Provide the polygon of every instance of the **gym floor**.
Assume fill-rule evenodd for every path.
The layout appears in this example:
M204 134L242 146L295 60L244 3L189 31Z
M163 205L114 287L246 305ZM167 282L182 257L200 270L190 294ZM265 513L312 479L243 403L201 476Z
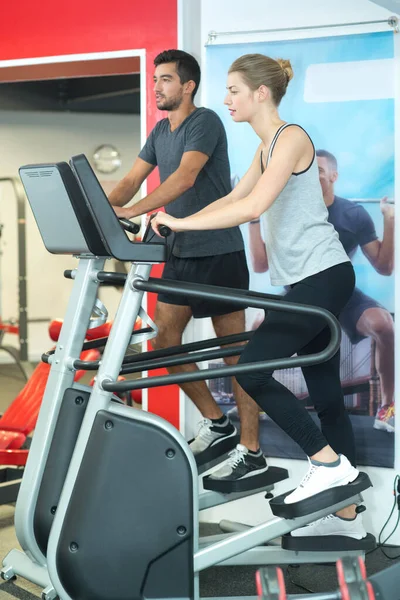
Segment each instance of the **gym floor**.
M200 592L202 597L225 596L255 596L255 584L254 575L257 567L253 566L239 567L228 567L212 568L200 574ZM325 592L337 590L337 579L334 565L311 565L305 564L300 566L282 566L286 581L286 589L289 594L303 594L307 592ZM0 414L6 409L24 385L24 382L16 367L9 365L0 365ZM14 515L14 505L0 506L0 560L4 557L10 549L19 547L15 534L13 523ZM40 597L40 588L19 577L15 582L5 582L0 585L0 600L34 600ZM380 549L375 551L366 557L367 573L371 575L396 562L385 557ZM220 532L218 525L213 523L201 524L200 535L212 535ZM400 562L400 547L386 550L387 555L399 556L396 560Z

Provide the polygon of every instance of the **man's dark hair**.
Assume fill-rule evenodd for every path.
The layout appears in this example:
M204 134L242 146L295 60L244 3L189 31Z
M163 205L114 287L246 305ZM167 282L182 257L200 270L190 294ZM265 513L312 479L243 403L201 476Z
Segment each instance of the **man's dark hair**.
M332 167L336 172L338 168L338 165L336 157L331 153L325 150L321 149L316 151L316 156L319 157L323 157L327 159L331 167Z
M192 95L192 100L193 100L199 86L201 74L200 71L200 67L196 59L191 55L183 51L174 49L166 50L157 55L154 61L154 66L158 66L162 64L175 63L176 67L176 71L180 79L181 84L187 83L189 81L194 81L195 85Z

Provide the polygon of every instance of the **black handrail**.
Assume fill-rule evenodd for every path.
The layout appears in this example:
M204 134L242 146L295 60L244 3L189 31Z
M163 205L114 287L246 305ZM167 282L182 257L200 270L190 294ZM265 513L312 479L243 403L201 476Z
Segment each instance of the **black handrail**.
M133 364L123 364L120 373L122 375L152 370L160 368L202 362L206 360L215 359L240 355L245 347L244 345L240 346L230 346L227 348L220 348L213 350L202 351L183 355L185 356L176 355L166 358L151 359Z
M226 356L234 356L240 354L243 348L236 352L232 352L232 348L226 349L219 348L212 353L202 354L194 354L195 351L203 351L209 348L247 341L251 338L254 331L238 334L189 343L177 346L135 354L125 356L121 366L120 374L134 373L163 367L190 364L193 362L201 362L208 359L222 358ZM94 361L83 361L78 359L73 362L74 369L93 370L97 370L100 364L100 360ZM106 346L108 338L106 337L84 343L82 350ZM133 334L146 333L154 331L150 328L138 330L133 332ZM54 350L46 354L54 354ZM165 363L160 362L165 359L167 359ZM186 355L183 357L178 355Z
M107 343L108 339L108 335L104 337L84 342L82 347L82 351L104 347ZM82 361L78 359L74 361L73 366L75 369L92 370L97 370L100 364L100 360L92 361ZM41 358L42 362L49 363L49 358L55 354L56 349L52 349L42 354ZM149 327L141 329L132 331L132 336L141 334L145 334L153 332L152 328ZM133 341L130 345L134 345Z
M120 223L125 230L133 234L137 234L140 230L140 225L122 217L118 217L120 222Z
M242 365L228 366L216 369L205 369L200 371L144 378L138 380L117 382L104 380L102 384L103 390L118 392L210 379L252 372L259 370L271 370L309 366L327 361L336 353L340 346L341 334L339 323L332 313L322 308L310 305L303 305L285 301L282 297L239 290L232 288L193 284L182 282L177 283L173 281L150 278L148 281L138 278L133 280L133 285L137 290L157 293L166 292L176 295L184 294L188 296L223 302L228 301L241 307L249 306L262 309L287 312L321 317L325 321L331 332L331 338L325 349L317 353L299 357L281 358ZM202 360L206 360L206 352Z
M97 274L97 278L102 284L124 286L126 281L127 275L128 274L113 272L99 271Z
M157 359L172 357L183 354L188 355L188 353L226 345L239 343L248 341L255 332L251 331L222 337L216 337L196 342L192 342L178 346L173 346L166 348L135 354L125 356L122 365L120 374L131 373L160 367L153 367L153 362ZM92 370L97 370L100 364L100 360L92 361L83 361L76 359L73 364L75 369ZM83 344L82 350L105 347L109 337L103 337L94 340L88 341ZM50 358L55 352L54 348L42 354L41 358L43 362L48 363ZM133 331L133 335L141 333L148 333L152 331L151 327ZM236 355L233 353L228 353L223 352L220 357L214 356L216 358ZM186 359L179 364L188 364L194 361ZM136 363L140 363L141 369L136 368ZM131 371L130 369L130 364L135 364Z
M159 358L168 357L211 348L248 341L255 332L251 331L220 337L216 337L205 340L201 340L196 342L192 342L176 346L154 350L134 355L125 356L123 363L127 365L132 363L141 362L147 360L153 360Z
M280 369L307 366L328 360L334 355L339 347L341 334L340 327L334 316L327 310L310 305L301 305L285 301L282 296L232 288L185 283L151 278L146 281L137 278L133 283L136 289L158 293L163 290L176 295L184 293L189 296L198 297L236 304L240 307L250 306L267 310L294 312L300 314L319 316L325 320L331 331L331 340L325 349L319 353L300 357L278 359L253 363L246 365L238 365L181 374L161 376L125 382L104 382L103 388L108 391L123 391L222 377L242 372L250 372L260 369ZM243 351L244 346L240 347L219 348L208 352L203 351L207 348L241 342L250 339L254 332L243 332L243 333L186 344L125 357L121 367L120 374L132 373L164 367L173 366L238 355ZM74 360L74 369L97 370L101 361L88 361ZM107 272L99 272L99 279L106 281L127 279L125 275ZM101 338L84 343L83 349L96 348L104 346L108 338ZM54 350L44 354L41 359L47 363L50 355L54 354ZM145 328L133 333L151 332L151 328Z
M125 273L113 272L99 271L97 274L97 278L103 285L118 286L123 287L125 284L127 276ZM64 277L68 279L73 279L74 270L69 269L64 271Z

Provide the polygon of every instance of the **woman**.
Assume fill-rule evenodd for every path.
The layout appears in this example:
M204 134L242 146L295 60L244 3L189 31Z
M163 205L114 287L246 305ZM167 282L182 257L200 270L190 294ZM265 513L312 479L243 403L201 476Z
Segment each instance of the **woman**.
M353 268L332 225L327 220L328 214L322 197L314 146L309 136L299 125L283 122L278 112L279 104L293 75L290 61L277 60L258 54L250 54L238 58L229 69L226 103L234 122L248 122L261 140L250 168L232 192L190 217L179 220L160 212L151 222L156 233L159 225L164 224L177 231L225 228L262 219L272 285L289 287L285 300L322 307L337 316L350 298L355 281ZM339 352L329 362L303 369L309 392L321 422L321 431L294 395L272 377L272 371L237 375L238 383L292 439L297 442L309 458L309 470L298 488L285 498L287 503L297 502L331 487L348 483L356 479L354 436L350 420L345 410L339 372ZM242 353L240 364L320 351L327 345L330 335L321 318L277 312L270 312ZM336 515L344 521L356 521L355 505L343 509ZM365 537L361 523L355 537Z

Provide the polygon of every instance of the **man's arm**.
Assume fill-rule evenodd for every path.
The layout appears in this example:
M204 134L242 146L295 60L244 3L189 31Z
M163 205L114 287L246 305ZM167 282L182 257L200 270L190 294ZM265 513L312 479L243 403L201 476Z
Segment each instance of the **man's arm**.
M179 166L177 170L173 173L151 193L134 205L126 209L126 218L132 218L149 212L168 204L177 198L193 186L199 173L209 159L208 155L197 151L184 152Z
M260 155L262 144L260 144L256 152L252 163L247 171L239 181L235 188L227 195L215 201L204 208L196 214L201 215L215 211L241 199L249 195L261 176Z
M368 259L371 264L379 274L388 276L392 274L394 266L394 206L387 203L387 198L383 198L381 202L381 209L384 219L384 230L382 242L378 239L364 245L361 248L364 254Z
M145 161L138 157L133 166L126 176L122 179L110 194L109 199L110 203L116 208L125 206L135 195L139 191L140 187L144 181L150 174L154 170L155 166ZM121 211L116 211L117 215ZM126 216L121 214L120 216Z

